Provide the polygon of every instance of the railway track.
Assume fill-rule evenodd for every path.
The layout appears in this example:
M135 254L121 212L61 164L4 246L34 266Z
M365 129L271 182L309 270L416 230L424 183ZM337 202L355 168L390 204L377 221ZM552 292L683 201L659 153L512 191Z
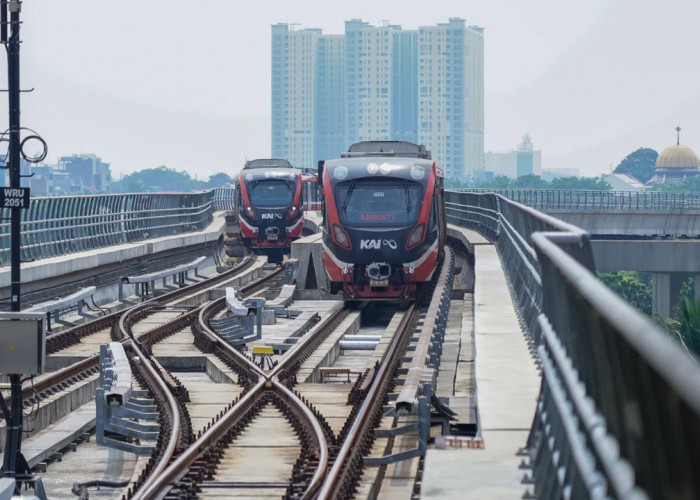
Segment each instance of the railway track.
M154 342L186 324L194 315L188 316L185 311L193 309L192 305L168 312L169 305L182 301L192 300L191 297L204 293L211 288L219 286L239 277L255 264L254 259L249 259L231 270L215 277L183 288L135 306L51 336L47 342L47 350L62 354L68 353L68 358L78 358L65 367L26 382L23 387L23 403L25 410L60 399L64 393L69 400L72 387L89 381L95 386L99 371L99 345L108 343L112 340L123 340L133 352L132 340L124 333L119 330L120 325L125 332L125 324L133 325L153 314L161 317L137 334L136 342ZM278 267L274 272L270 273L242 288L245 293L251 293L282 274L283 270ZM42 419L33 431L39 431L51 422L48 417ZM79 348L76 353L70 351L75 347ZM94 397L94 387L89 391ZM9 404L9 397L4 399Z
M297 370L348 313L347 306L330 315L309 332L271 369L263 370L247 356L222 341L207 324L222 305L214 302L201 310L196 328L196 342L202 350L216 353L249 383L243 395L186 449L177 456L161 455L161 462L171 463L164 470L147 478L134 490L128 492L127 497L135 499L188 498L199 497L202 490L235 496L235 492L248 495L251 490L269 488L279 492L284 488L284 498L351 498L362 470L362 458L369 450L373 437L372 431L381 417L381 409L392 384L421 306L415 302L406 311L380 363L358 380L353 391L355 403L346 424L338 435L334 434L325 418L310 401L294 390ZM279 472L257 483L233 481L229 478L240 478L245 467L235 457L250 445L245 439L253 439L260 446L260 429L271 429L264 419L279 418L282 413L285 424L277 424L284 434L273 442L288 442L291 428L299 441L280 458L279 464L265 462L265 469ZM299 453L291 472L289 453ZM269 451L279 445L273 444L262 448ZM258 446L255 451L266 456Z
M222 297L203 306L179 308L163 296L114 315L109 336L122 340L131 357L138 357L143 362L132 367L140 384L152 394L158 408L161 430L155 451L139 476L124 493L123 498L213 498L264 492L289 498L352 498L363 470L363 459L372 445L374 428L382 417L382 409L396 376L424 302L416 302L406 310L380 361L359 377L348 393L349 415L340 430L334 431L308 391L296 392L297 375L305 362L351 311L346 307L338 308L298 338L296 344L267 370L261 369L251 356L223 341L210 325L210 320L220 315L226 303ZM200 352L215 357L235 374L241 390L205 425L193 425L187 410L189 395L186 386L161 366L150 354L155 346L188 330L192 330L195 345ZM89 358L57 372L41 382L48 388L71 377L81 377L95 366ZM252 481L240 481L250 464L240 458L251 454L268 457L265 474L258 474ZM67 337L86 338L100 329L84 324L82 330L66 333ZM262 285L257 282L242 290L246 293Z

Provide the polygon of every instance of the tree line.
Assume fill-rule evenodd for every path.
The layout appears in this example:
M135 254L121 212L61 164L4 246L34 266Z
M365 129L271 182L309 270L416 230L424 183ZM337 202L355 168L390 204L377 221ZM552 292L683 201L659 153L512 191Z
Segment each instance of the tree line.
M115 193L178 191L185 192L223 187L234 183L234 178L224 173L217 173L210 176L206 181L194 179L186 172L173 169L162 166L146 169L126 175L119 181L111 181L111 191Z
M536 175L527 175L514 179L504 176L499 176L489 181L476 184L470 184L454 179L446 179L445 184L446 188L467 188L474 187L492 189L570 189L607 191L612 189L610 185L600 178L574 177L556 178L549 182ZM641 147L626 156L613 171L613 173L627 174L644 184L654 177L658 152L650 148ZM700 176L690 177L680 183L667 183L648 186L646 191L685 192L700 192Z
M678 340L689 353L700 359L700 301L693 299L694 281L692 277L687 279L683 284L675 307L670 318L664 320L653 312L652 299L652 279L650 273L631 271L617 271L597 274L599 279L633 306L648 316L660 326L668 331L670 335Z

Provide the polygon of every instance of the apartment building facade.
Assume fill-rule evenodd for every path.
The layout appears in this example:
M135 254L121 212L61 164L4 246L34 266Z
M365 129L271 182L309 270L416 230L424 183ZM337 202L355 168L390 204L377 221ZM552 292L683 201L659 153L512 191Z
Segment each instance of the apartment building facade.
M407 140L424 144L433 152L433 157L445 167L449 177L466 178L483 169L484 88L483 83L483 28L467 27L462 19L453 18L447 23L410 30L386 23L379 27L356 19L345 22L345 35L325 35L314 29L295 30L286 24L272 25L272 156L288 158L295 166L312 167L319 160L336 157L352 143L363 140Z

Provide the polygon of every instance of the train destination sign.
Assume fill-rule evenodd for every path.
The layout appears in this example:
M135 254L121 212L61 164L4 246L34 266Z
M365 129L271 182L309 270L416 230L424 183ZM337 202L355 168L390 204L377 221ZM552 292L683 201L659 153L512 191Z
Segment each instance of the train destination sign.
M30 201L30 188L18 188L0 187L0 208L13 208L28 209Z

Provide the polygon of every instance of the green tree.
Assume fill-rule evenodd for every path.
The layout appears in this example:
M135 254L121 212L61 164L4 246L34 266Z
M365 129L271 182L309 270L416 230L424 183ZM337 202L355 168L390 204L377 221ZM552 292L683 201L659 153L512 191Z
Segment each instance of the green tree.
M617 272L599 273L598 278L610 288L621 296L636 308L648 315L652 315L652 289L650 283L645 283L642 276L635 272L631 271L615 271Z
M658 157L658 153L654 150L649 148L640 148L626 156L616 168L613 173L626 173L633 176L642 183L646 183L654 174L656 161Z
M470 187L468 184L457 179L451 178L445 178L444 183L445 188L447 189L451 189L466 188Z
M563 178L556 178L552 180L550 187L552 189L590 190L605 191L611 190L610 184L598 178L584 177L565 177Z
M219 188L224 186L228 184L233 184L235 180L228 175L224 173L216 173L209 177L209 179L206 183L205 187L210 188Z
M497 176L493 180L483 183L479 184L479 188L504 189L511 188L512 186L511 179L505 176Z
M670 183L658 184L651 187L651 190L657 191L672 192L700 192L700 176L686 178L688 179L681 183Z
M533 175L526 175L517 178L510 187L521 189L545 189L549 188L549 184L539 176Z
M181 172L162 166L155 168L141 170L125 176L122 180L122 187L123 192L148 192L171 191L190 191L203 188L205 183L192 179L187 172Z
M700 301L690 300L686 297L681 297L674 313L673 317L668 319L666 324L668 331L679 340L689 352L691 352L696 356L700 357Z

